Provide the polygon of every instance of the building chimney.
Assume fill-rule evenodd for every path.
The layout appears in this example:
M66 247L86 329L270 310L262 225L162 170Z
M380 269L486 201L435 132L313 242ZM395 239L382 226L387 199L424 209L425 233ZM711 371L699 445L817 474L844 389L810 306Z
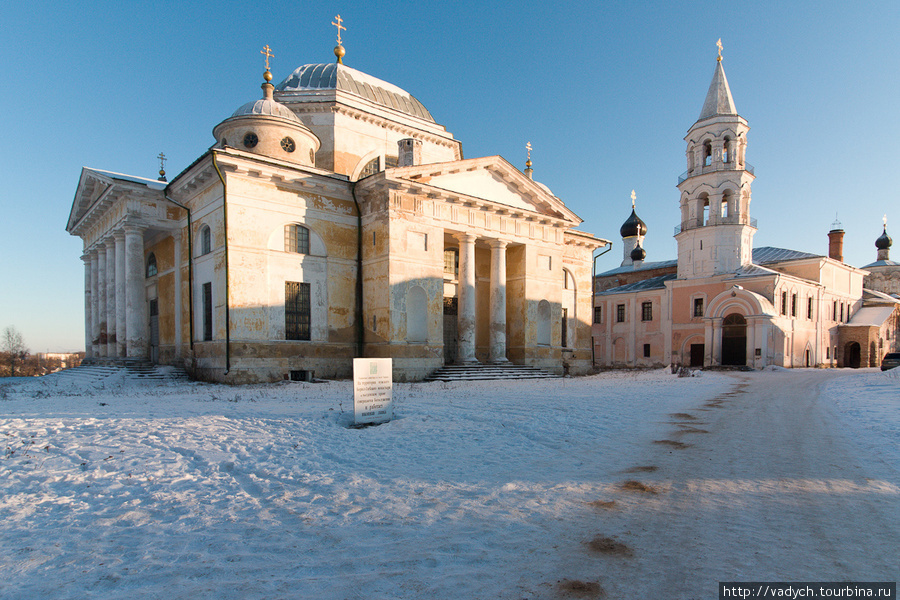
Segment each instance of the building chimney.
M832 225L832 227L828 234L829 242L829 258L842 262L843 262L843 243L844 231L840 222L837 219Z
M411 138L398 140L398 167L416 166L421 164L421 157L422 141Z

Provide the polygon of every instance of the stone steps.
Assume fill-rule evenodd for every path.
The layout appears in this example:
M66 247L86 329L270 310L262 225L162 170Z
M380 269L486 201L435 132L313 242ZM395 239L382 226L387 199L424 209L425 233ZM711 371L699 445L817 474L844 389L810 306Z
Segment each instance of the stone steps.
M426 377L424 381L443 381L447 382L458 381L493 380L513 380L559 378L556 374L530 366L508 364L483 364L461 365L447 365Z
M81 366L59 371L56 375L60 377L81 381L100 381L115 376L123 376L129 380L139 381L172 382L190 382L190 378L184 369L168 365L155 365L145 360L140 359L102 358L88 358L83 361Z

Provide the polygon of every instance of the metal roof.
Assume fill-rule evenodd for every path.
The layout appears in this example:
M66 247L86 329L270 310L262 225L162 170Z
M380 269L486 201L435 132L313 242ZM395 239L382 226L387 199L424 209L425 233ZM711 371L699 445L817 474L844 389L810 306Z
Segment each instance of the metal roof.
M777 262L815 258L824 258L824 256L789 249L772 247L762 247L758 248L754 248L752 252L752 260L754 264L760 265Z
M384 106L431 122L435 122L428 110L412 95L396 86L344 65L335 63L302 65L275 87L277 92L287 92L334 89L350 93Z
M631 292L636 292L664 288L667 281L676 279L677 274L673 273L669 273L640 281L598 292L597 296Z

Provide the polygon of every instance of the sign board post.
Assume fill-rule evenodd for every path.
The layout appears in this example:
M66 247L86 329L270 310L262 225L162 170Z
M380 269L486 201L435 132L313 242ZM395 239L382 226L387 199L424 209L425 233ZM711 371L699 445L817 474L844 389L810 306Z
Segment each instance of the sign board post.
M354 409L355 425L384 423L392 420L392 358L355 358L353 363L354 375Z

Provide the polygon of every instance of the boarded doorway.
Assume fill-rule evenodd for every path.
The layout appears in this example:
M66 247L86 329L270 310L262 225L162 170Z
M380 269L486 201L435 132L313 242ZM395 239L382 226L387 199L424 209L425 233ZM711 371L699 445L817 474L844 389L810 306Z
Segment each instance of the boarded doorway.
M705 344L690 344L690 367L703 367L704 365Z
M859 368L861 365L861 345L857 342L851 342L845 346L845 366L853 368Z
M722 364L736 366L746 365L746 321L742 315L734 313L724 317L722 328Z
M458 344L458 335L457 331L458 317L458 299L454 297L443 297L443 332L444 364L454 364L457 358Z
M153 299L149 301L149 315L150 321L149 325L150 329L150 360L153 364L157 364L159 360L159 324L158 303L158 299Z

